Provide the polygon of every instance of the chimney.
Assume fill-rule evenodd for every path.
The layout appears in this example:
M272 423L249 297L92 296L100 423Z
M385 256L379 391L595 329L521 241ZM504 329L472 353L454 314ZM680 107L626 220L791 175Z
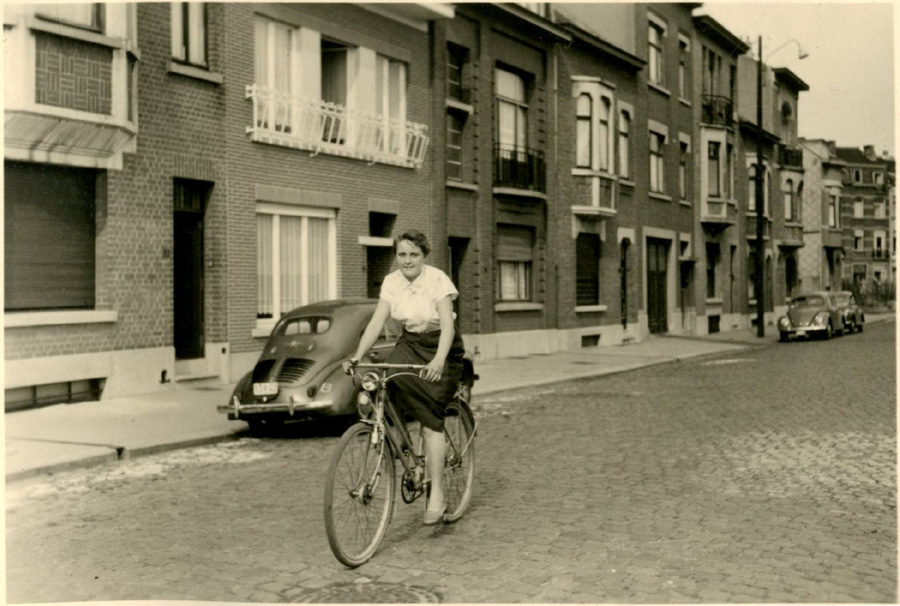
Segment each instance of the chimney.
M868 160L873 161L877 159L874 149L874 145L865 145L864 148L864 154Z

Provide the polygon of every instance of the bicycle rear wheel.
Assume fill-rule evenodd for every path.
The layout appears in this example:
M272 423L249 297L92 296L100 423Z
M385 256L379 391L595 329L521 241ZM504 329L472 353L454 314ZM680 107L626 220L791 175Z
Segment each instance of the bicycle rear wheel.
M357 567L371 558L383 538L392 514L395 496L395 464L388 440L381 439L372 445L372 426L358 422L344 433L332 457L327 474L324 503L325 526L329 543L336 558L348 567Z
M444 522L453 522L462 517L471 502L475 465L475 453L473 436L474 428L474 418L468 406L463 402L458 400L448 408L444 421L444 430L446 446L446 455L443 480L443 486L447 507Z

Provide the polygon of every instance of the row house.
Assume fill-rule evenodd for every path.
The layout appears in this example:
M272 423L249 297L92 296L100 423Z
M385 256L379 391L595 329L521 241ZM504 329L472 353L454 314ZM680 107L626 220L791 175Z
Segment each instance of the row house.
M433 232L442 219L432 204L428 128L431 116L429 22L454 16L451 6L426 4L366 5L196 3L13 5L4 8L5 60L5 391L7 410L53 402L105 398L166 388L173 380L215 376L228 382L250 368L276 319L285 311L310 301L375 294L391 262L391 237L409 226Z
M738 61L738 110L740 137L738 151L737 179L746 183L746 194L740 202L739 212L745 219L740 225L747 244L744 275L747 287L747 308L750 313L750 324L755 323L757 305L763 305L765 322L770 324L785 311L789 298L799 285L799 249L804 246L801 199L803 194L803 160L797 132L797 117L799 93L810 89L808 85L788 69L763 66L762 91L758 96L757 85L758 60L743 55ZM757 215L755 190L757 173L763 181L763 217L762 242L757 241ZM763 103L763 124L757 125L757 98ZM757 292L757 272L763 272L763 292ZM759 245L764 249L764 263L760 266L756 255ZM762 158L757 158L757 149L762 149Z
M837 156L835 142L821 139L804 139L799 140L803 149L804 181L805 186L802 195L802 214L804 218L804 246L800 251L800 285L805 290L841 290L845 252L842 229L841 205L843 174L846 163Z
M880 157L875 153L874 146L866 146L862 149L847 147L836 147L835 154L843 163L841 178L840 214L845 256L842 278L856 290L864 291L880 286L893 279L891 264L893 241L892 229L890 220L894 174L894 161L887 157Z

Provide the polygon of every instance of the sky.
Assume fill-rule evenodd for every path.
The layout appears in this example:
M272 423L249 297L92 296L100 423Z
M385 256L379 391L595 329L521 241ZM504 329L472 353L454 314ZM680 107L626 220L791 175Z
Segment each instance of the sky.
M834 140L839 147L859 147L872 144L879 155L885 150L895 157L897 143L896 124L896 24L898 15L894 8L898 1L858 2L806 2L802 3L730 2L720 1L705 2L693 14L708 14L745 42L752 42L754 54L758 36L763 36L764 63L772 67L788 67L810 86L810 90L801 93L798 114L800 137ZM808 57L799 61L797 44L789 43L796 39Z

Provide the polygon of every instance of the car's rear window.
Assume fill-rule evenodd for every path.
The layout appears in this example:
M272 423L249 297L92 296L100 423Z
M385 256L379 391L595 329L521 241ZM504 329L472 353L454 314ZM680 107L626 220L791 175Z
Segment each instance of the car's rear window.
M279 326L276 335L281 336L321 334L327 332L331 326L331 318L328 316L309 316L290 319Z
M819 296L813 296L809 297L801 297L794 300L793 305L799 307L814 307L823 306L825 303L823 297Z

